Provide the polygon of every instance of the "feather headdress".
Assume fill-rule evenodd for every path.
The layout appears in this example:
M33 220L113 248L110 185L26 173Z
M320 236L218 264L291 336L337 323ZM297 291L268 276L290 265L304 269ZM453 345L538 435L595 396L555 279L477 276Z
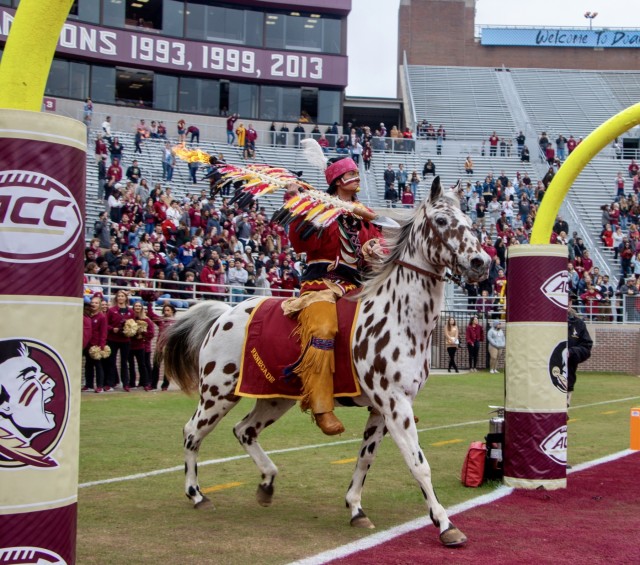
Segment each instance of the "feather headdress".
M229 201L230 205L237 203L240 207L248 206L253 200L294 184L299 188L298 193L290 198L281 208L274 213L272 220L284 226L299 218L303 219L297 227L305 237L309 237L314 232L323 230L342 215L351 215L371 221L376 218L376 214L364 206L356 202L346 202L316 189L288 169L262 164L252 164L242 167L217 161L214 165L221 178L213 186L216 195L225 187L233 184L236 188L234 195ZM310 163L324 171L328 171L326 158L319 144L314 139L306 139L301 142L304 148L304 155ZM190 150L182 145L173 147L175 155L188 162L199 162L212 164L210 156L201 150Z

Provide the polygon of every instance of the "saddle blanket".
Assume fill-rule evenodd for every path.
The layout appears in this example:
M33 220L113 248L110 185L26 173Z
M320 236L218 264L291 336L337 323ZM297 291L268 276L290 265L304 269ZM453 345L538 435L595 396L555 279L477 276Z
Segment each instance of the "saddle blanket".
M256 398L282 397L301 400L302 382L296 374L284 375L284 369L294 364L299 358L301 353L299 340L295 334L298 321L284 315L280 304L286 299L268 298L261 302L253 311L247 327L243 349L239 380L236 386L235 395ZM340 298L336 303L338 312L338 332L335 343L334 397L359 396L361 392L353 363L351 347L352 335L360 302Z

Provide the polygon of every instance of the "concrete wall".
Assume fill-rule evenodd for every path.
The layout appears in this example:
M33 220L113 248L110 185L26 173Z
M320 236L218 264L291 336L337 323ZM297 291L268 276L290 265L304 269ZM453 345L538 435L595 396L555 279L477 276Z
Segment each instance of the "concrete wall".
M640 325L591 324L587 326L594 343L591 358L579 366L579 372L617 372L630 375L640 376ZM448 361L444 337L444 323L448 316L443 313L440 323L434 332L433 339L432 368L446 369ZM466 347L464 343L464 334L467 320L456 317L462 337L462 344L456 356L459 368L467 370L468 365L468 356ZM487 358L486 343L482 343L480 351L478 367L487 367ZM500 354L499 368L504 368L504 354ZM489 327L485 326L485 336Z

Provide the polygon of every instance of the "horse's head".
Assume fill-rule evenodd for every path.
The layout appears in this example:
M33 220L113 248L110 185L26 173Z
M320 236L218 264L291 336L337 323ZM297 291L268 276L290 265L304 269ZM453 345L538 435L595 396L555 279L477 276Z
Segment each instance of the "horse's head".
M444 191L440 182L440 177L435 177L428 197L417 214L415 227L419 229L425 258L432 266L449 268L453 274L462 276L471 282L478 282L487 278L491 260L488 254L483 250L477 237L473 230L470 218L461 211L457 192L459 184L451 191Z

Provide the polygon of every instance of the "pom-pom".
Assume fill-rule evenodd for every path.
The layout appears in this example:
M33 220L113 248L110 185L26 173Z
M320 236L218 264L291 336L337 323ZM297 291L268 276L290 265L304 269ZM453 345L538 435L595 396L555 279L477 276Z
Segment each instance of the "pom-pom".
M102 357L102 351L100 347L96 345L90 347L88 351L90 357L94 360L100 360Z
M134 337L138 332L138 325L136 321L132 319L127 319L124 324L123 329L123 334L128 337Z
M136 323L138 327L137 334L138 337L143 337L143 335L147 332L148 326L146 322L142 320L136 320Z
M101 358L105 359L111 356L111 350L110 346L106 345L103 349L102 347L102 353Z

